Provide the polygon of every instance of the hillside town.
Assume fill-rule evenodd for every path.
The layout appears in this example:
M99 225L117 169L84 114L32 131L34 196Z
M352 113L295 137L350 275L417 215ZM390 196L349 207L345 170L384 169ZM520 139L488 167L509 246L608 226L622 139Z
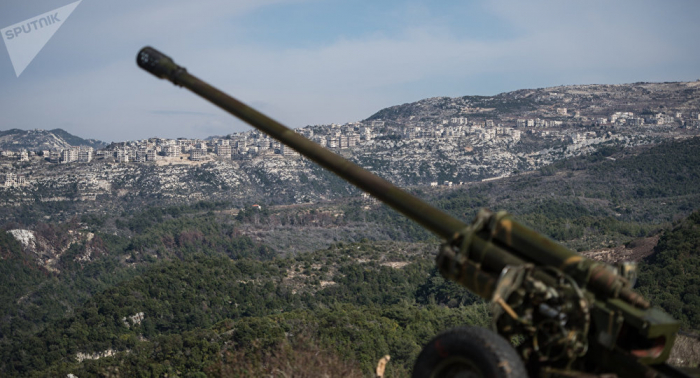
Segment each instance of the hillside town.
M564 158L592 153L602 146L631 146L653 143L666 139L688 137L700 134L700 105L697 100L698 82L612 86L573 86L511 92L495 96L437 97L384 109L364 121L297 127L296 132L376 173L402 186L449 186L492 180L539 169ZM145 195L180 201L191 201L206 195L249 196L271 184L287 201L298 202L321 200L330 194L317 185L298 191L310 181L321 181L317 168L293 150L257 130L252 130L204 139L176 138L155 138L106 144L96 141L68 143L52 131L35 130L0 136L0 187L14 190L15 194L2 200L5 205L36 201L93 200L106 196Z
M668 128L700 129L700 112L681 113L677 112L672 116L660 113L637 117L633 112L614 112L609 117L585 118L577 110L574 116L567 117L567 108L556 108L558 119L516 119L514 123L506 124L491 119L470 121L466 116L430 122L408 120L405 124L391 125L381 120L354 122L341 125L336 124L308 126L294 130L324 147L332 149L348 149L361 148L374 140L388 139L409 141L417 141L429 139L448 140L470 137L482 142L498 140L514 144L519 142L523 133L577 144L597 138L603 134L612 135L616 131L636 131L641 134L659 127ZM27 161L34 156L55 164L88 163L97 160L121 163L144 163L162 160L170 161L175 160L201 161L221 158L237 160L262 156L300 157L298 153L259 131L253 130L205 140L181 138L175 139L155 138L117 143L100 150L85 146L72 146L66 149L34 151L24 149L19 151L5 150L0 152L2 157L15 157L20 161ZM581 126L587 122L599 127L599 131L579 131L574 126Z

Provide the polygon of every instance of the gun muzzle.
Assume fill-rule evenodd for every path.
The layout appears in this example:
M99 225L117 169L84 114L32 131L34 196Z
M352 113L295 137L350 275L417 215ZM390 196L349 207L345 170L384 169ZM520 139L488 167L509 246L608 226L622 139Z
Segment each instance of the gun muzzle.
M172 82L176 85L182 86L178 79L181 74L187 71L185 68L174 63L173 59L166 55L151 47L143 47L137 55L137 65L155 76L162 79L166 79Z

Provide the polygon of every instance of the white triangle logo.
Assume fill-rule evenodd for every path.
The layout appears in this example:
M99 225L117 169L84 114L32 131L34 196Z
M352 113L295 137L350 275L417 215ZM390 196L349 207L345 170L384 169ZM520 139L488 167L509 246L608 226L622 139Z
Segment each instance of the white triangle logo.
M12 62L17 78L21 74L76 8L82 0L75 2L10 26L0 30L3 39Z

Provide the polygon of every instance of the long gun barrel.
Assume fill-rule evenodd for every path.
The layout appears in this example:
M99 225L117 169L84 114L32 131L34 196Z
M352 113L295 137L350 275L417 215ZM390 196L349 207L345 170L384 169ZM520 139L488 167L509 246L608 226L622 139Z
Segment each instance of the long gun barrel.
M169 57L150 47L145 47L138 54L137 63L140 67L160 78L169 80L175 85L187 88L228 112L290 147L309 159L326 168L420 224L441 238L454 244L460 243L468 230L472 229L468 224L434 207L385 180L295 132L287 127L190 74L185 68L178 65ZM486 219L481 219L481 226L491 226L497 239L507 246L511 244L525 244L528 248L519 248L515 253L522 259L513 259L509 253L499 253L497 244L490 245L479 235L470 235L469 244L476 244L478 248L468 245L463 247L479 251L486 251L489 245L491 255L483 253L478 263L488 262L486 268L497 274L507 265L513 265L527 261L542 265L567 268L574 266L585 259L542 235L506 217L501 217L496 224ZM478 288L466 282L461 282L476 293L488 299L492 292L480 284ZM623 290L623 296L628 296L643 306L649 306L641 298L617 285L616 289ZM602 270L599 279L603 282L620 281L607 270ZM496 260L491 257L496 253L502 257ZM489 218L491 214L482 214L480 218ZM601 289L605 292L608 285L602 285ZM491 285L496 284L493 278Z
M171 58L147 46L138 53L137 62L140 67L160 78L167 79L176 85L187 88L223 109L295 150L309 159L328 169L354 185L383 201L444 239L449 239L466 228L467 224L431 206L425 202L340 156L305 138L287 127L188 73L186 69L174 63Z
M137 54L137 65L154 75L190 90L305 156L417 222L445 241L437 258L437 265L443 276L459 283L494 304L494 326L505 338L522 336L525 340L519 348L522 358L529 362L529 369L553 377L573 370L590 371L591 360L623 376L655 375L656 371L646 366L661 364L667 359L680 324L658 308L651 308L649 303L632 289L635 271L625 264L617 268L585 258L516 221L508 214L482 210L472 224L468 224L434 207L385 180L321 146L190 74L169 57L150 47L145 47Z

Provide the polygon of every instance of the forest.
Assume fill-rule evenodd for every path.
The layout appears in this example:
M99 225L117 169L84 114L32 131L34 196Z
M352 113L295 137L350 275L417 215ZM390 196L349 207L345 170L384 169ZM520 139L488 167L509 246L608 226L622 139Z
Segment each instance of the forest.
M466 324L489 325L489 305L456 284L444 280L435 269L434 257L440 241L416 224L383 205L347 198L333 202L294 207L208 202L168 206L155 206L114 214L78 214L69 222L16 221L3 225L3 230L29 229L36 235L35 246L24 246L9 232L0 232L0 318L0 376L192 376L258 376L270 373L283 364L294 369L313 369L333 375L366 376L384 354L391 355L387 377L407 376L422 345L439 331ZM661 236L653 254L642 260L637 290L682 322L684 331L700 330L700 213L697 208L700 179L700 141L692 139L627 150L609 147L593 155L569 159L542 170L487 183L476 183L452 190L409 189L418 196L468 222L481 207L510 210L520 220L576 251L586 251L623 245L644 236ZM288 234L296 241L288 247Z

